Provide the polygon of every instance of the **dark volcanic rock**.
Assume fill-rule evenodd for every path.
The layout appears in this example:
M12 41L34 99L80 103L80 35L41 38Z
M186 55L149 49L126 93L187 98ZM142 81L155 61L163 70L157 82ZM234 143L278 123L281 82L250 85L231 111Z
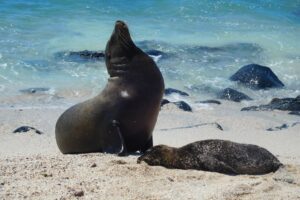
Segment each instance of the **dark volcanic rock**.
M175 89L171 88L166 88L164 92L165 95L170 95L176 93L174 94L178 94L184 96L189 96L189 94L185 92Z
M104 52L100 51L93 51L83 50L85 51L71 52L68 54L71 56L80 56L81 58L88 59L103 59L105 56Z
M253 100L250 97L240 92L230 88L227 88L223 90L217 94L217 97L221 99L237 102L239 102L243 100Z
M153 56L165 56L167 55L163 52L158 50L153 49L151 50L145 51L148 55Z
M287 124L283 124L280 126L275 127L273 128L269 128L265 130L269 131L278 131L283 129L287 129L287 128L296 126L296 125L300 124L300 122L296 122L292 123L290 126Z
M81 51L66 51L58 52L54 54L56 58L65 59L63 60L69 61L73 61L77 62L84 61L104 61L105 55L106 54L102 51L94 51L85 50ZM167 56L164 52L157 50L151 49L153 50L150 50L146 51L147 54L151 56L158 56L167 57Z
M288 111L300 111L300 95L295 98L282 98L284 99L274 98L269 104L265 105L253 106L242 108L241 111L248 111L271 110L275 110L275 109L279 110Z
M288 127L288 125L287 124L283 124L283 125L272 128L268 128L267 131L276 131L284 129L287 129Z
M171 103L175 105L180 109L184 111L187 111L192 112L192 108L185 102L184 101L170 102L170 101L166 99L162 99L161 103L161 107L167 104Z
M13 131L13 133L18 133L27 132L31 130L33 130L38 134L42 134L44 133L40 131L33 127L27 126L22 126L18 128Z
M288 114L292 115L296 115L300 116L300 111L293 111L288 113Z
M238 70L235 74L230 77L230 80L239 82L240 83L252 89L261 89L274 88L283 87L284 85L273 72L270 68L256 64L251 64L245 66Z
M161 103L161 107L165 105L166 104L170 103L170 101L166 99L162 99Z
M278 159L266 149L255 145L247 144L243 144L222 140L204 140L191 143L180 148L175 148L164 145L155 146L151 148L143 155L139 157L137 162L139 163L143 161L150 165L157 166L163 166L167 168L182 169L192 169L216 172L227 174L247 174L256 175L274 172L282 165Z
M214 100L206 100L204 101L196 101L196 103L210 104L216 104L220 105L222 103L220 101Z
M192 112L192 109L186 102L182 101L176 101L178 102L173 102L173 104L174 104L179 108L184 111L187 111Z
M104 61L104 59L105 55L103 51L93 51L85 50L83 51L68 51L58 52L54 54L55 57L61 59L66 60L64 61L77 62L96 61Z
M85 59L103 59L105 56L104 52L100 51L93 51L86 50L82 51L77 51L79 52L73 51L69 52L69 55L72 56L78 56Z

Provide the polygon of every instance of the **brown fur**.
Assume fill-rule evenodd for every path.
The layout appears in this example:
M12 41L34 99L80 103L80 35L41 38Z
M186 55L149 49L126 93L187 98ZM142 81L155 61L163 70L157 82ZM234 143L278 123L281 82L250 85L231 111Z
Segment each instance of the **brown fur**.
M154 61L134 44L130 36L127 25L121 21L117 21L113 32L110 39L107 44L105 54L106 65L110 77L104 90L97 96L93 98L70 108L63 113L58 120L56 126L56 139L58 146L62 153L75 153L102 152L117 153L124 148L130 152L140 151L144 151L152 146L152 132L156 122L164 89L164 82L161 74Z
M217 172L228 174L263 174L276 171L282 165L275 156L265 149L255 145L245 144L241 144L229 141L221 140L205 140L188 144L180 148L175 148L162 145L155 146L148 150L145 154L138 158L138 163L145 162L150 165L159 165L167 168L188 169L193 169Z

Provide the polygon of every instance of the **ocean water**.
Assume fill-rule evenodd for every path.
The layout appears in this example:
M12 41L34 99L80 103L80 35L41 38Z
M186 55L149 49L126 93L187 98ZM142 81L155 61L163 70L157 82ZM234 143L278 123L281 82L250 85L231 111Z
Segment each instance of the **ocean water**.
M154 58L163 74L166 86L188 91L194 100L202 100L215 97L216 92L227 87L232 87L247 94L258 102L266 102L274 97L294 97L300 93L300 0L201 0L125 1L103 1L89 0L85 1L57 0L0 0L0 107L33 106L67 106L98 94L105 85L108 77L103 60L96 61L67 58L62 52L89 50L98 51L104 50L106 43L110 36L116 20L124 20L128 25L133 39L139 47L146 51L153 50L160 50L163 54ZM254 91L241 87L227 79L243 65L255 63L270 67L285 85L284 89L277 89ZM33 90L29 88L38 88Z

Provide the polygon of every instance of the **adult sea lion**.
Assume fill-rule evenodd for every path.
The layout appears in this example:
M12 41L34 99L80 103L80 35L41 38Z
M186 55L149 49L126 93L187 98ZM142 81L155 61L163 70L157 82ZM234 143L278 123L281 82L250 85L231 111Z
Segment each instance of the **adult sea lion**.
M61 152L65 154L70 153L78 153L99 152L116 153L123 155L129 152L141 151L142 152L153 146L152 137L152 132L154 128L160 108L160 104L164 90L164 82L161 73L153 60L145 53L135 45L131 38L127 25L121 21L116 21L114 30L107 44L105 52L105 60L109 76L107 84L102 92L97 96L91 99L73 106L64 112L59 118L56 124L56 141Z
M145 154L138 158L138 163L143 161L150 165L159 165L167 168L186 169L192 169L216 172L228 174L251 174L253 175L264 174L276 171L282 165L277 158L264 148L255 145L247 144L242 144L224 140L204 140L188 144L180 148L175 148L164 145L155 146L148 150Z

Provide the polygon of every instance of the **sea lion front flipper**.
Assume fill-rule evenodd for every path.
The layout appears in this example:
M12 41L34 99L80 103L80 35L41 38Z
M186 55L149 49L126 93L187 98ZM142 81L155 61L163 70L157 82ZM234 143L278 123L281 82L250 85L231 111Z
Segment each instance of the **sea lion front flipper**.
M113 126L120 139L121 144L121 148L119 152L118 151L118 156L127 156L128 154L124 139L122 133L120 129L120 123L118 121L114 120L112 122L112 126Z
M212 171L227 174L233 175L240 174L237 171L227 164L222 161L221 161L216 158L208 156L205 156L203 159L204 167L207 169L205 170Z
M153 139L152 135L150 139L149 137L149 139L145 145L141 148L141 153L145 153L146 151L152 147L153 147Z
M124 156L128 155L126 146L122 134L120 130L120 124L118 121L114 120L113 120L109 129L109 136L111 140L111 143L108 143L106 147L103 148L103 152L110 153L115 153L119 155L117 156Z

